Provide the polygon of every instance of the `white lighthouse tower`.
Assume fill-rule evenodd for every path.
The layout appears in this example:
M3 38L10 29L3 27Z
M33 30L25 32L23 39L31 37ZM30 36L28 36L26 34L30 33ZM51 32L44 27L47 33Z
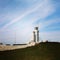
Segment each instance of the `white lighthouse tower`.
M35 36L34 39L35 37L34 41L35 43L39 43L39 32L38 27L35 27L34 33L35 31L34 36Z
M34 46L34 45L39 43L39 32L38 27L35 27L33 32L33 36L31 37L33 37L31 41L29 42L29 46Z

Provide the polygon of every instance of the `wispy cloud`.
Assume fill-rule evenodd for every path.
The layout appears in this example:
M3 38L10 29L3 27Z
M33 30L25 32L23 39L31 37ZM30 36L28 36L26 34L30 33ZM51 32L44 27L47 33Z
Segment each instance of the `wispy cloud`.
M51 25L55 23L57 23L60 22L60 18L51 18L51 19L45 19L50 16L56 11L56 6L54 4L51 3L51 0L41 0L41 1L38 0L38 1L37 0L34 0L32 1L32 0L30 0L28 1L28 0L25 0L24 1L23 0L21 1L21 0L14 0L15 2L19 2L19 3L21 2L24 3L24 4L22 4L22 6L20 6L21 11L20 10L16 10L16 11L14 10L16 12L16 14L15 13L13 15L12 12L10 11L12 13L6 14L6 16L4 15L5 18L4 19L2 19L3 21L0 22L4 24L4 26L0 29L0 33L1 33L0 36L1 36L2 33L2 36L4 36L4 39L3 39L3 37L0 37L1 40L4 40L5 39L5 40L8 40L11 41L11 40L15 40L15 37L16 37L16 39L19 44L19 42L26 42L32 39L30 39L32 35L31 34L32 34L32 31L34 30L34 26L38 25L39 24L39 30L42 30L47 27L46 27ZM41 38L43 38L43 39L50 39L51 38L51 40L55 39L54 37L56 37L56 39L59 38L59 35L60 35L59 33L60 31L51 32L51 31L50 32L46 32L46 31L44 32L42 31L42 32L40 32L40 36L41 36ZM53 35L53 34L57 34L57 38L56 35ZM3 23L4 22L6 21L6 24ZM23 7L23 9L21 9L21 7ZM27 4L24 6L24 4ZM7 20L10 20L7 22ZM37 23L37 21L40 21ZM15 36L15 34L17 35ZM54 36L52 37L52 35ZM9 37L8 39L7 37ZM25 10L22 10L25 9ZM9 18L7 19L7 18ZM42 21L42 20L44 20ZM12 32L10 33L10 32ZM12 34L12 33L14 33ZM11 38L9 39L9 38ZM7 41L7 42L9 42ZM20 41L18 42L18 41ZM18 13L19 12L19 13ZM51 27L50 28L51 28ZM12 36L13 35L13 36ZM24 39L25 38L25 39ZM59 39L58 39L59 40ZM14 41L13 41L14 42ZM12 42L11 43L12 43Z
M50 26L50 25L59 23L60 22L60 18L55 18L48 20L46 22L46 20L43 22L39 22L39 25L40 29L43 29Z
M7 28L9 25L13 24L18 21L23 19L22 18L26 17L27 16L28 17L28 15L31 15L33 13L34 16L33 16L31 19L33 19L33 17L35 18L35 17L38 17L39 18L40 17L41 18L47 17L49 15L54 12L54 10L52 6L50 6L50 4L48 4L50 2L46 0L43 1L41 3L36 6L34 6L34 8L32 8L24 13L22 13L22 15L19 16L20 16L14 19L12 21L6 24L3 28ZM47 5L49 5L47 6ZM36 19L36 20L38 20Z

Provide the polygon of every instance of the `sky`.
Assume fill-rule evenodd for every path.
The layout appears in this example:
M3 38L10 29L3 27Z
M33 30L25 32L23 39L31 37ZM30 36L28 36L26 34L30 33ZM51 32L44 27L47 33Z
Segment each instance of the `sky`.
M34 29L34 27L38 26L39 28L39 35L40 41L44 41L47 40L49 41L60 42L60 0L0 0L0 42L4 43L5 44L10 43L8 44L21 43L27 43L32 40L32 33Z

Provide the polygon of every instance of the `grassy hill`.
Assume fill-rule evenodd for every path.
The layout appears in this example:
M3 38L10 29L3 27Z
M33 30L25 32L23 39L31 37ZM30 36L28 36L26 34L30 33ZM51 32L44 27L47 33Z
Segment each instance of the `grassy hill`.
M0 60L60 60L60 43L54 42L44 42L46 43L41 43L34 46L22 49L20 49L9 51L4 51L0 52Z

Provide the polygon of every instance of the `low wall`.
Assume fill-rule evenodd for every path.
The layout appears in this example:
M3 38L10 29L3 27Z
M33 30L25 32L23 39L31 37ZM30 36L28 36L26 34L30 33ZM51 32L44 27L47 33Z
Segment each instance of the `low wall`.
M8 46L0 45L0 51L8 50L12 50L16 49L25 48L29 46L27 45L23 45L19 46L21 45L15 46L17 45L13 46Z
M34 46L36 44L34 43L29 43L31 44L27 44L17 45L16 44L11 46L12 45L0 45L0 51L11 50L24 48L31 46Z

